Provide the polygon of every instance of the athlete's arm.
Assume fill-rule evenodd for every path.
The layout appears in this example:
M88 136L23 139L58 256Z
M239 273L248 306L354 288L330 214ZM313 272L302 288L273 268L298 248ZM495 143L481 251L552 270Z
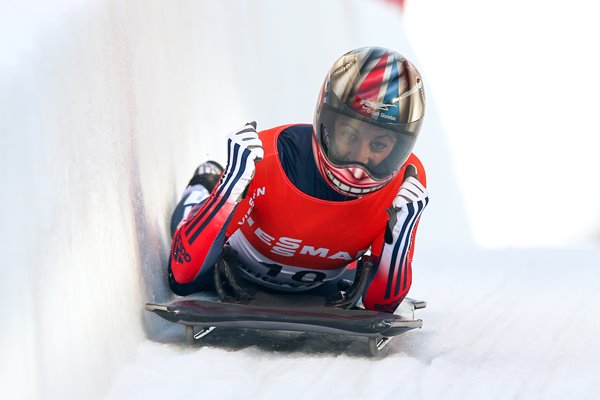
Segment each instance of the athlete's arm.
M218 183L207 200L199 204L189 213L190 217L178 227L173 238L169 268L169 282L172 290L177 294L184 295L197 291L204 275L211 270L217 260L226 239L225 233L237 205L242 199L244 193L251 181L255 171L255 162L260 161L264 156L264 151L256 129L256 123L249 123L239 130L228 135L228 159L226 168Z
M392 207L389 211L390 217L386 231L384 243L372 277L363 295L363 303L367 309L381 311L394 312L410 289L412 277L411 265L414 248L414 240L420 216L429 201L428 192L425 186L425 176L421 164L417 167L408 166L404 182L401 187Z

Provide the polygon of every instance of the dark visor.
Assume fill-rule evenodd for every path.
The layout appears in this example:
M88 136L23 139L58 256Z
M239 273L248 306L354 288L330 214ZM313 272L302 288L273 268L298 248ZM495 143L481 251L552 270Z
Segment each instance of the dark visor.
M350 166L354 165L363 167L374 179L385 179L397 171L407 159L415 144L417 135L400 129L397 124L393 127L375 123L367 117L351 117L344 113L336 110L327 104L323 104L320 118L321 126L319 126L323 149L330 162L339 167Z

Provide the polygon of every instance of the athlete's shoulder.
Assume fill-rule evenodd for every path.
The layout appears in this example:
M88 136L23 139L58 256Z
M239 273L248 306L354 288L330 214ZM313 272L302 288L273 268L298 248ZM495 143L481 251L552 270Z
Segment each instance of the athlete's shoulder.
M423 163L422 162L418 156L414 153L411 153L408 158L404 165L408 165L411 164L413 165L419 169L424 169Z
M409 165L413 165L417 170L418 179L425 187L426 185L426 172L422 162L421 161L418 157L418 156L413 153L411 153L409 157L403 166L402 169L403 170ZM402 177L404 174L404 172L402 172Z
M298 145L302 146L306 141L311 139L312 135L312 125L308 124L287 124L278 126L265 130L259 132L259 136L263 144L265 150L265 154L271 154L275 153L281 140L283 140L293 145Z
M274 127L260 131L259 135L261 139L271 136L277 136L284 131L288 132L289 131L303 134L312 133L312 125L308 124L301 124L295 123L297 124L287 124Z
M424 167L422 163L418 157L413 153L411 153L408 158L395 176L390 184L390 186L398 188L401 186L404 180L406 169L409 165L413 165L416 168L418 180L426 187L426 175Z

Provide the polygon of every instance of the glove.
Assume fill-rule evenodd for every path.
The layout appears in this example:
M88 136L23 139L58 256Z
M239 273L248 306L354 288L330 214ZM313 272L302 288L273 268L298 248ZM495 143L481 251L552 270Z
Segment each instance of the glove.
M258 124L254 121L245 124L242 128L229 134L227 137L231 141L228 148L229 154L227 155L232 156L233 150L236 144L240 146L242 150L248 149L251 153L250 157L251 157L253 161L260 161L264 156L264 151L261 140L260 141L256 128Z
M393 203L391 208L387 210L389 215L389 219L385 234L385 243L391 244L400 234L402 230L402 226L407 219L417 218L423 210L427 204L429 195L428 191L418 179L417 170L411 163L405 170L404 180ZM409 208L408 204L415 204L422 201L421 206Z
M250 122L238 130L231 133L227 136L228 142L228 163L225 169L225 172L219 186L222 191L226 196L229 191L228 199L236 203L240 202L254 175L255 171L255 163L261 160L264 156L264 150L260 139L256 130L256 122Z
M417 170L411 163L405 170L404 180L393 203L393 208L397 210L410 203L415 203L428 197L428 191L418 179Z

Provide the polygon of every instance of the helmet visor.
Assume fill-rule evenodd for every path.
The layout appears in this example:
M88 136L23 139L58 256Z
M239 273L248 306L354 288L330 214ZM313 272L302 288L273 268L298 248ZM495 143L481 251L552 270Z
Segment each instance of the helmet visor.
M336 110L325 103L321 111L320 126L320 136L325 154L329 161L338 167L355 166L360 166L374 179L382 180L397 172L410 154L415 144L417 135L408 131L379 126L362 119L354 118Z

